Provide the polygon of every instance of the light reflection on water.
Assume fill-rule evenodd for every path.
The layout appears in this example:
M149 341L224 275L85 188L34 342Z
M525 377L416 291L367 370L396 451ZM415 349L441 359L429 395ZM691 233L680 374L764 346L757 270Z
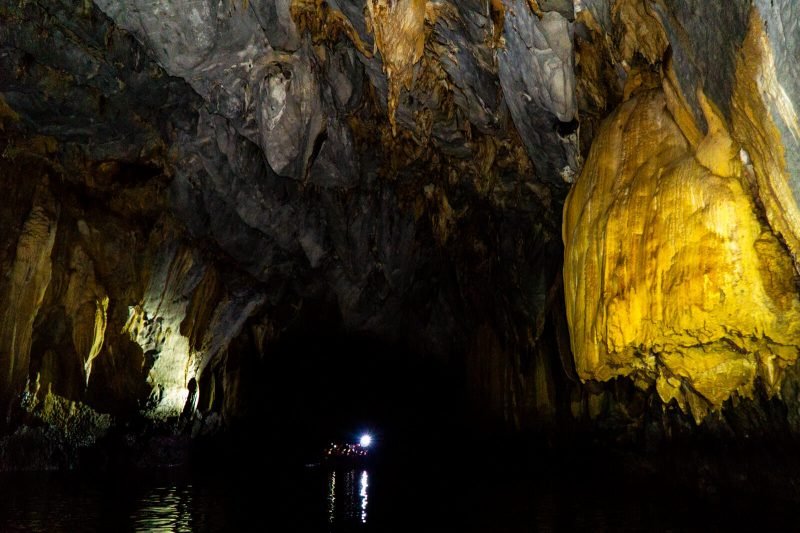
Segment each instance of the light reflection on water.
M361 477L361 488L360 492L361 500L361 522L365 524L367 520L367 511L368 495L367 491L368 485L368 475L367 471L363 471Z
M332 526L335 522L336 496L336 470L331 470L328 475L327 500L328 503L327 510L328 521Z
M338 470L332 469L327 472L327 519L332 531L339 526L352 526L358 524L366 525L369 496L369 473L365 470L342 469ZM337 474L341 481L337 486Z
M365 469L340 468L270 469L221 472L212 476L198 476L188 472L153 475L119 472L106 476L34 473L0 474L0 531L272 531L345 532L390 531L527 532L533 530L633 530L698 529L728 529L730 508L726 499L723 513L720 506L671 492L658 492L658 498L639 484L623 485L605 479L549 476L512 478L476 473L475 469L447 470L431 465L402 465L389 469L385 464ZM758 500L758 517L782 517L781 507L773 508ZM753 502L736 499L736 508ZM610 488L598 492L595 488L605 482ZM705 512L705 521L696 521ZM631 503L619 507L619 501Z
M192 500L193 488L190 483L181 487L173 486L156 487L140 499L137 510L131 516L132 525L136 530L186 532L194 531L192 520Z
M100 476L65 473L0 473L0 531L247 531L265 528L280 531L320 531L337 532L366 531L374 527L370 513L373 472L364 470L312 468L308 469L246 471L212 476L192 476L189 472L142 474L121 471L115 475Z

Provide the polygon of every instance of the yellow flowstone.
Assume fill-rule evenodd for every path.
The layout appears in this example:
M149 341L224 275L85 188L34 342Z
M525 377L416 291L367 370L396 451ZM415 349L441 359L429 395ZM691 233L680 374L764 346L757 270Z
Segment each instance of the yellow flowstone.
M597 135L585 165L565 204L563 230L565 249L564 278L567 313L576 368L582 380L608 380L617 376L629 376L641 385L653 384L665 402L675 399L684 410L690 410L698 422L735 392L748 397L759 375L771 394L779 392L781 371L797 359L800 340L800 309L792 261L768 226L758 218L736 143L727 135L727 126L702 94L698 95L709 125L709 134L690 143L668 110L676 104L657 89L633 96L608 118Z

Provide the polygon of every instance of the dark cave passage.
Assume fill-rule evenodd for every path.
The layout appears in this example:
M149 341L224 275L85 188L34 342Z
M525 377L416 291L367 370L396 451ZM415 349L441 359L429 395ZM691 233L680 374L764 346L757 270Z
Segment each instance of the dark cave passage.
M285 460L312 462L320 459L321 450L331 441L356 442L360 434L369 433L375 440L373 447L380 455L400 453L409 456L429 450L453 449L453 440L464 436L468 430L467 419L468 406L461 376L449 364L434 357L412 353L407 346L384 342L371 336L345 334L323 326L291 334L268 348L262 358L244 353L239 355L246 370L242 374L238 403L241 411L230 424L232 436L252 453L262 456L266 449Z

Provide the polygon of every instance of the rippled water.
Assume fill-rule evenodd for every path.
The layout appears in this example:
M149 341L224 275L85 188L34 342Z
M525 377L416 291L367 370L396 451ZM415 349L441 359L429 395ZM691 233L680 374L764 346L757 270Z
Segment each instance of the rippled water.
M139 500L139 508L131 516L133 527L144 529L161 529L179 532L190 532L194 530L194 521L192 515L192 502L194 486L190 483L182 486L171 485L155 487Z
M339 524L347 524L352 527L361 524L366 525L368 521L369 487L369 474L368 470L350 469L332 469L327 472L326 512L329 525L333 527Z
M740 502L721 501L711 504L680 493L659 492L657 484L625 485L611 483L606 479L573 473L565 477L549 475L485 475L467 465L455 470L420 464L361 468L298 467L277 470L259 469L201 475L184 472L132 472L117 476L62 473L20 473L0 475L0 531L306 531L310 532L423 531L589 531L718 529L740 524L735 513L741 510ZM762 521L775 515L755 509L753 514Z
M235 475L193 476L186 472L133 472L121 477L67 473L13 473L0 475L0 531L85 531L118 530L191 532L196 531L257 530L274 528L278 531L370 531L370 474L366 469L329 468L300 468L292 475L284 471L250 473L240 472Z

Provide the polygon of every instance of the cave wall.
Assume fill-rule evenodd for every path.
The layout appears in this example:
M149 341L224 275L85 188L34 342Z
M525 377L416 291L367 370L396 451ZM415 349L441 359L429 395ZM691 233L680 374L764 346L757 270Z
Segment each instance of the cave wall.
M794 282L794 268L788 253L759 216L745 179L745 169L731 140L713 129L693 150L670 115L664 93L655 90L637 95L618 108L597 135L584 172L572 190L565 209L565 290L576 364L581 378L603 381L622 374L642 383L645 388L653 383L665 403L674 398L700 422L711 408L719 408L733 393L750 397L757 375L772 394L778 391L783 369L797 361L799 299ZM709 125L720 119L707 117Z
M38 418L64 427L69 405L105 432L108 415L174 422L188 402L213 427L246 411L248 357L268 357L273 343L299 324L335 323L342 331L372 335L436 360L461 376L479 412L494 424L519 429L607 424L625 432L685 423L687 410L700 422L708 412L753 409L752 421L764 419L770 396L783 398L782 420L794 421L796 340L797 160L794 13L792 2L672 2L631 0L525 1L320 0L161 2L96 2L29 1L0 3L0 180L7 199L2 217L0 350L1 408L8 429ZM598 269L609 261L628 265L623 277L600 277ZM695 313L661 304L679 294L700 306ZM675 293L658 286L662 270L675 266ZM647 250L665 254L662 267L648 267ZM651 235L631 245L632 227L647 228ZM730 231L710 244L705 233L718 234L724 221ZM686 199L689 190L703 199L701 208ZM192 378L200 384L197 398L188 397ZM710 300L725 292L725 306Z
M3 410L9 429L38 417L62 425L49 406L54 402L124 417L171 421L182 412L192 378L201 384L196 404L205 415L229 418L244 410L245 365L229 346L263 356L284 330L304 321L314 325L313 302L333 302L332 319L345 331L374 335L459 369L474 386L497 386L482 380L466 349L488 335L499 340L505 352L534 342L536 354L545 352L547 306L558 289L560 248L558 215L567 182L577 169L577 136L558 125L574 120L571 20L553 11L543 22L526 8L508 11L501 3L376 3L369 12L354 2L297 2L265 3L120 3L12 2L1 6L3 187L15 201L3 230L6 303L2 359L8 371ZM415 14L400 34L393 34L408 7ZM537 409L545 410L547 378L535 377L542 385ZM516 402L501 409L509 420L518 419ZM413 62L394 52L409 42ZM521 367L545 369L531 354ZM533 385L520 384L520 394L533 398ZM514 67L522 62L530 67L523 78ZM526 53L532 43L541 53ZM532 30L536 41L522 39Z
M793 32L769 33L784 20L758 3L736 2L726 5L685 2L674 6L654 1L641 6L664 38L664 54L656 66L660 74L630 89L630 78L622 94L623 103L601 126L581 175L566 202L564 220L566 301L576 365L581 379L605 381L615 376L628 376L645 390L655 389L663 402L674 401L700 424L710 412L722 410L729 398L753 398L755 386L766 397L779 395L783 387L793 391L793 373L784 373L797 359L797 287L794 238L793 139L786 138L787 124L793 123L793 78L781 63L780 55L796 46ZM613 23L601 16L589 24L613 29ZM791 393L785 397L791 419L795 399ZM787 74L778 83L775 72Z

